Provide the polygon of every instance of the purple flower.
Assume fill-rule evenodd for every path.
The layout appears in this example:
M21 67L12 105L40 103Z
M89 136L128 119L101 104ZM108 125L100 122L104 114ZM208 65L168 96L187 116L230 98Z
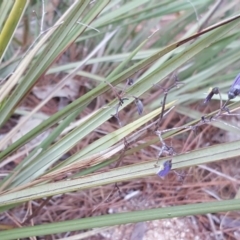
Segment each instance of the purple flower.
M165 161L163 164L164 168L160 170L157 174L159 177L164 177L170 172L172 165L172 164L171 160L167 160L169 161Z
M228 97L229 99L233 99L234 98L240 94L240 74L238 74L228 93Z

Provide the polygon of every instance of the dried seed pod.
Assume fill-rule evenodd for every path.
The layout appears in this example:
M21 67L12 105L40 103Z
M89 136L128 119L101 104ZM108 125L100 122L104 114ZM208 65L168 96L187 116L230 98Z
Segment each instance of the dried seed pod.
M210 102L211 98L212 100L213 95L218 94L219 94L219 88L217 87L216 87L212 88L212 89L207 96L204 101L204 104L208 104L206 103Z
M137 107L138 114L141 115L143 111L143 104L141 100L137 98L135 98L135 103Z
M134 81L133 79L129 78L128 80L127 78L127 83L129 86L133 85Z

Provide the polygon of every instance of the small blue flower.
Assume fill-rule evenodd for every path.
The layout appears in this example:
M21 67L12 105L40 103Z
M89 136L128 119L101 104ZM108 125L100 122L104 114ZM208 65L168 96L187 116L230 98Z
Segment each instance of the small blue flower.
M172 167L172 163L171 160L167 160L169 161L165 161L163 164L163 166L164 168L160 170L157 174L159 177L165 177L170 171Z

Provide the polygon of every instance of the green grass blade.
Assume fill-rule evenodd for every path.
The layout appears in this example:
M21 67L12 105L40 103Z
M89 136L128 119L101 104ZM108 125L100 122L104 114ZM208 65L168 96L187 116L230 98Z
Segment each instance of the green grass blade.
M206 214L210 212L212 213L234 211L240 210L240 200L238 199L236 200L229 200L214 202L205 203L191 204L183 206L177 206L161 208L158 208L146 210L131 212L114 214L94 217L82 219L66 221L62 222L46 224L30 227L24 227L0 232L0 239L12 239L46 235L63 232L67 232L81 230L85 230L95 228L99 228L107 226L112 226L116 225L132 223L162 219L195 215Z
M157 83L165 77L185 63L191 58L200 52L205 48L212 44L233 28L237 26L240 23L237 21L240 16L237 15L228 21L222 26L218 29L214 30L201 39L198 40L193 44L189 47L188 51L184 51L171 59L166 63L162 65L160 69L157 69L144 78L139 81L130 88L127 94L134 96L139 96L148 90L152 85ZM75 111L77 107L83 106L89 103L98 96L108 90L109 86L105 84L100 84L100 85L77 100L73 102L66 107L62 110L52 116L37 127L24 136L19 140L14 143L4 151L0 153L0 159L2 159L13 151L15 150L54 124L67 115ZM128 78L136 72L152 63L172 50L191 40L197 36L193 36L176 43L172 44L155 54L149 58L138 63L126 70L116 76L109 81L114 85L119 83ZM161 79L155 78L161 74ZM146 79L150 79L147 82Z
M2 62L2 58L4 57L4 53L5 53L13 37L15 31L25 11L28 4L28 1L26 0L16 0L10 13L6 21L0 34L0 62ZM1 11L6 11L6 9L1 8Z
M158 170L155 166L156 164L156 160L145 163L133 164L133 165L116 169L103 173L98 173L88 176L83 177L78 179L46 184L11 193L6 193L1 195L0 202L0 207L12 204L20 203L35 199L49 196L53 196L58 194L80 190L104 185L118 182L131 180L152 175L155 175ZM236 141L234 142L221 144L206 148L171 157L172 159L172 169L182 168L221 160L236 157L240 155L240 151L239 147L240 141ZM162 159L161 163L162 165L164 161L169 160L169 157Z

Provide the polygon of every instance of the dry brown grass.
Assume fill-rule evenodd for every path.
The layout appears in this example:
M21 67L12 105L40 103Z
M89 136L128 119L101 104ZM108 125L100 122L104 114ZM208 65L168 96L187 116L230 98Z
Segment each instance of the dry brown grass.
M10 227L19 226L35 225L50 222L55 222L67 220L76 219L105 214L139 210L149 208L153 208L203 202L209 202L218 199L231 199L236 195L239 184L215 173L196 166L189 169L184 169L180 172L172 172L162 179L157 176L154 176L129 182L120 183L116 186L110 185L99 188L55 196L50 198L34 201L11 210L1 216L2 222ZM239 233L237 226L238 224L238 214L218 213L220 214L212 214L168 220L160 220L147 223L143 223L144 229L138 238L133 238L134 232L139 231L136 224L116 227L91 237L87 237L87 239L172 239L218 239L219 234L224 236L225 239L236 239L236 233ZM176 139L170 139L168 144L172 144L178 153L189 151L203 146L216 144L226 137L225 133L221 132L222 138L218 138L219 130L206 125L203 129L199 129L197 133L192 132ZM221 173L227 176L233 176L238 174L238 170L239 164L237 159L232 159L229 165L229 161L225 161L209 164L208 167ZM120 164L125 165L148 160L156 157L156 149L148 146L145 150L123 158ZM170 126L175 126L182 125L186 119L173 111L162 125L163 129ZM95 132L88 136L67 154L71 154L85 147L95 139L99 138L99 132ZM106 132L110 132L119 127L115 121L109 121L102 126L99 130ZM32 106L28 106L29 108L34 107L34 103L38 102L37 98L30 94L24 103L31 102ZM21 159L18 159L10 164L5 166L5 173L11 170ZM131 115L128 111L122 111L122 119L129 119ZM49 114L53 112L53 107L50 105L45 107L43 111ZM48 236L40 239L58 239L58 237ZM105 172L112 166L104 168ZM80 232L72 232L71 236ZM89 107L85 112L92 111ZM63 237L65 235L60 233L59 237ZM105 100L103 95L101 101ZM56 99L54 105L58 104Z

